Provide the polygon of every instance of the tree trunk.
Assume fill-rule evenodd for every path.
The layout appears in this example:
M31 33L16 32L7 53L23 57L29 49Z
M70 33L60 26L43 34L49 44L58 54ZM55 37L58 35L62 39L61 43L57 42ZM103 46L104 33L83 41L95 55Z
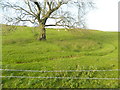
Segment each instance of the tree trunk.
M38 40L46 40L46 32L45 25L41 24L40 25L40 35L38 36Z

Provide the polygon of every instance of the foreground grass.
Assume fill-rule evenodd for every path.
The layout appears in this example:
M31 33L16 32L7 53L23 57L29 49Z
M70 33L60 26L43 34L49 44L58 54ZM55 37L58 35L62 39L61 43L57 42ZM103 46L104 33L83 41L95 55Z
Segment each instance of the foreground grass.
M3 66L2 64L3 69L7 69L28 70L80 70L102 70L117 69L118 67L118 38L117 33L113 32L92 31L92 30L85 31L79 30L66 31L62 29L58 31L54 29L47 29L47 41L37 41L35 40L37 33L32 29L34 28L26 27L17 27L17 30L13 31L5 32L3 34ZM38 79L30 78L32 79L22 78L3 78L3 88L118 88L118 80L105 80L97 79L99 80L83 79ZM100 72L96 71L86 72L83 71L79 72L60 72L52 73L54 72L45 73L31 72L3 71L3 76L21 76L42 77L70 77L91 78L117 78L118 76L118 72L116 71L112 71ZM6 26L3 30L7 29Z

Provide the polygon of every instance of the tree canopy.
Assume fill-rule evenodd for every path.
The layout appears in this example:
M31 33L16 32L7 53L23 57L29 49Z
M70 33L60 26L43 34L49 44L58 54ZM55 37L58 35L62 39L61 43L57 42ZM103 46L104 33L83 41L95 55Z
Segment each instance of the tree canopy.
M1 1L0 4L1 4L4 11L9 13L9 14L4 16L6 22L15 25L17 24L29 22L33 24L34 25L40 26L40 36L37 38L40 40L45 40L46 38L46 32L45 27L52 26L61 26L65 28L84 28L85 26L85 18L86 14L90 11L90 9L94 7L94 4L92 0L91 1L89 0L16 0L16 2L5 1ZM9 15L10 11L16 13L13 15ZM50 20L52 20L52 24L51 22L48 23L46 22Z

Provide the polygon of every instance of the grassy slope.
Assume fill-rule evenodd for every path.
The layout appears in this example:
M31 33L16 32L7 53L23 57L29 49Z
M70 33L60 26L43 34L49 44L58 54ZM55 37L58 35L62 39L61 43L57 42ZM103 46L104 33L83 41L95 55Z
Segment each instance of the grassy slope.
M104 69L102 70L113 69L117 69L118 67L118 38L117 33L113 32L109 32L93 31L92 30L86 31L80 32L82 31L72 31L68 32L63 30L59 31L52 29L47 29L47 41L36 41L35 39L36 35L35 37L36 32L32 28L28 27L18 27L16 31L15 31L5 32L3 36L3 68L7 69L34 70L82 70L84 69L89 70ZM118 86L118 81L116 80L85 80L63 79L30 79L10 78L3 78L3 87L6 88L117 88ZM75 72L69 73L71 72L57 73L47 73L15 72L5 72L4 70L3 75L6 76L34 76L38 77L43 76L43 77L47 76L68 77L72 77L95 78L93 77L100 78L117 78L118 76L116 71L98 72ZM3 27L3 30L7 29Z

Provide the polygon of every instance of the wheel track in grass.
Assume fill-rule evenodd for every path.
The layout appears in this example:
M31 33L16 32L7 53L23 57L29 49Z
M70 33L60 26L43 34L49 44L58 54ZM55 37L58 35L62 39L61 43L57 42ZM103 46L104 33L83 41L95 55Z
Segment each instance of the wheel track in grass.
M114 52L118 48L112 44L110 43L105 44L105 46L103 46L104 45L104 43L100 43L98 42L101 45L100 47L102 47L102 48L100 48L90 51L87 52L87 51L84 51L84 52L78 52L77 56L75 53L74 55L67 55L67 56L58 56L58 57L49 58L47 60L58 60L58 59L65 59L65 58L69 58L72 59L72 58L79 58L83 56L104 56ZM28 61L28 62L21 62L21 61L17 62L15 64L25 64L25 63L33 63L31 61ZM104 53L105 52L104 49L109 48L107 47L108 46L110 47L109 49L112 49L108 51L106 53ZM35 62L38 63L39 61L33 61ZM100 51L100 50L103 50L103 51ZM96 53L96 50L98 53ZM112 47L112 48L111 47Z
M107 46L109 45L111 47L112 46L114 48L112 49L108 52L106 54L104 53L102 54L103 51L98 53L94 53L96 52L96 50L86 53L87 52L82 52L77 55L74 55L62 56L55 58L50 58L47 60L55 60L67 58L78 58L84 56L105 56L109 54L114 52L117 48L116 46L112 45L112 44L107 44ZM16 62L16 64L20 64L29 63L33 63L31 61L29 62ZM100 50L106 48L106 47L101 48ZM37 63L40 61L35 61ZM100 49L96 49L98 50ZM107 48L108 48L108 47L107 47Z

